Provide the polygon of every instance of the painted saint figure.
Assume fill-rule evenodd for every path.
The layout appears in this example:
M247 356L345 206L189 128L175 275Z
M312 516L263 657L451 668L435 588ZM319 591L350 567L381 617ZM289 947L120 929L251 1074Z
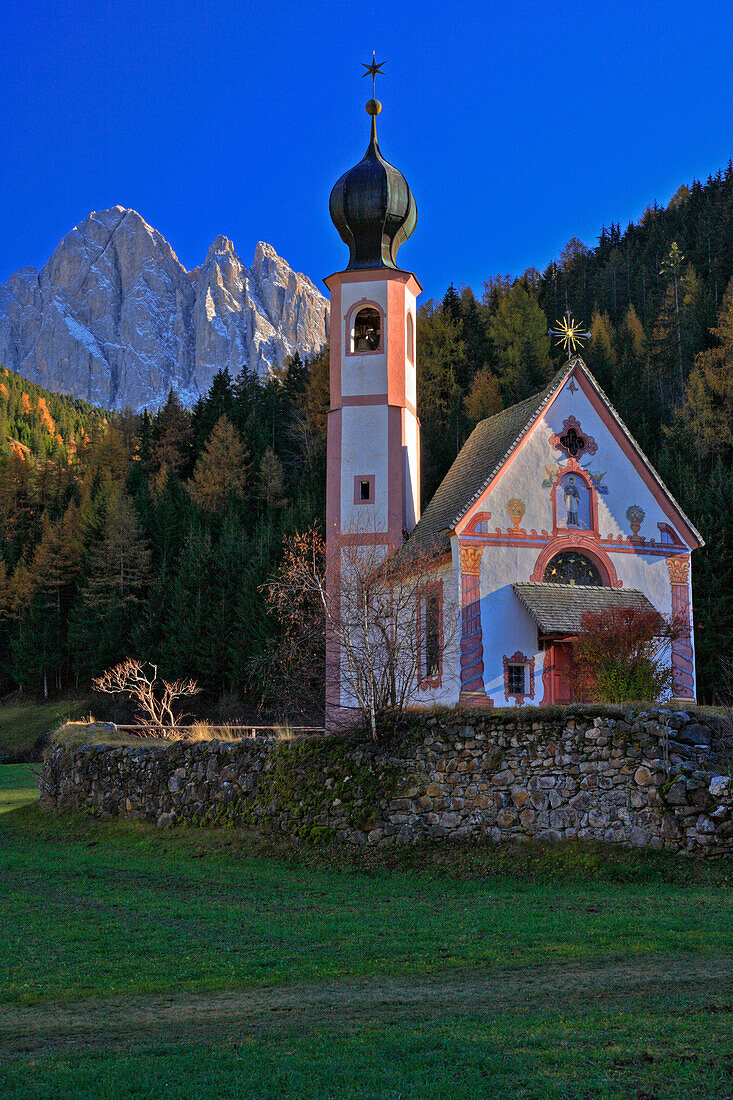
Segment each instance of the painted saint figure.
M571 474L567 479L564 489L564 498L567 511L567 525L579 526L579 519L578 512L580 497L579 491L575 483L575 477Z

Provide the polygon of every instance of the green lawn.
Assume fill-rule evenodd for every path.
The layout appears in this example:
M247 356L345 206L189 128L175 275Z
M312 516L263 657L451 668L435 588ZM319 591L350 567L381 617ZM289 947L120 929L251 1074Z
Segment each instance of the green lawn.
M440 867L444 846L391 853L386 869L372 855L348 857L327 851L268 850L233 830L173 830L43 817L33 803L35 778L30 766L0 767L0 868L0 1094L21 1097L142 1097L208 1095L275 1097L721 1097L733 1096L733 866L701 865L674 857L567 849L509 852L475 847Z
M84 697L67 696L44 703L30 701L20 702L16 700L0 704L0 757L4 754L28 753L32 750L37 738L53 731L70 718L80 717L89 710L89 702Z

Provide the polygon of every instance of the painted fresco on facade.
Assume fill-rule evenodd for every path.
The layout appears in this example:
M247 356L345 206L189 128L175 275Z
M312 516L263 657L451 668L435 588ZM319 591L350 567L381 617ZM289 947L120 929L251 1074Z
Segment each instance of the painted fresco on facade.
M606 496L609 492L609 488L605 481L606 471L592 470L589 463L578 462L579 466L592 482L594 490L600 495ZM544 466L546 476L542 481L542 488L551 489L563 471L567 469L568 462L556 462Z
M559 484L564 508L564 526L569 528L589 530L591 526L590 490L584 480L573 473L567 473L562 478ZM562 519L558 525L562 526Z
M629 522L632 532L635 536L639 535L640 529L645 517L645 512L639 505L631 504L626 512L626 517Z

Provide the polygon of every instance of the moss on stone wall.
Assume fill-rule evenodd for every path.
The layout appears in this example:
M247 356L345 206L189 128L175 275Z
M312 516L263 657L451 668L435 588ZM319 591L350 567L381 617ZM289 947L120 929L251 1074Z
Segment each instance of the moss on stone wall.
M293 821L291 832L300 838L322 840L344 827L363 831L380 818L384 809L401 783L399 769L385 761L384 756L372 748L356 748L352 742L334 738L284 742L272 751L246 814L246 820L267 830L271 822L281 831L283 819Z

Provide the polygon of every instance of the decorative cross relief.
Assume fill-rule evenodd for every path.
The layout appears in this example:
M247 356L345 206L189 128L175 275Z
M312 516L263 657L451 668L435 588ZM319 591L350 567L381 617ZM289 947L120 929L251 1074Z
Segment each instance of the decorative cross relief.
M562 430L550 436L550 444L556 449L562 451L566 458L577 460L585 454L592 455L596 454L598 447L594 438L582 430L580 423L573 415L564 419Z

